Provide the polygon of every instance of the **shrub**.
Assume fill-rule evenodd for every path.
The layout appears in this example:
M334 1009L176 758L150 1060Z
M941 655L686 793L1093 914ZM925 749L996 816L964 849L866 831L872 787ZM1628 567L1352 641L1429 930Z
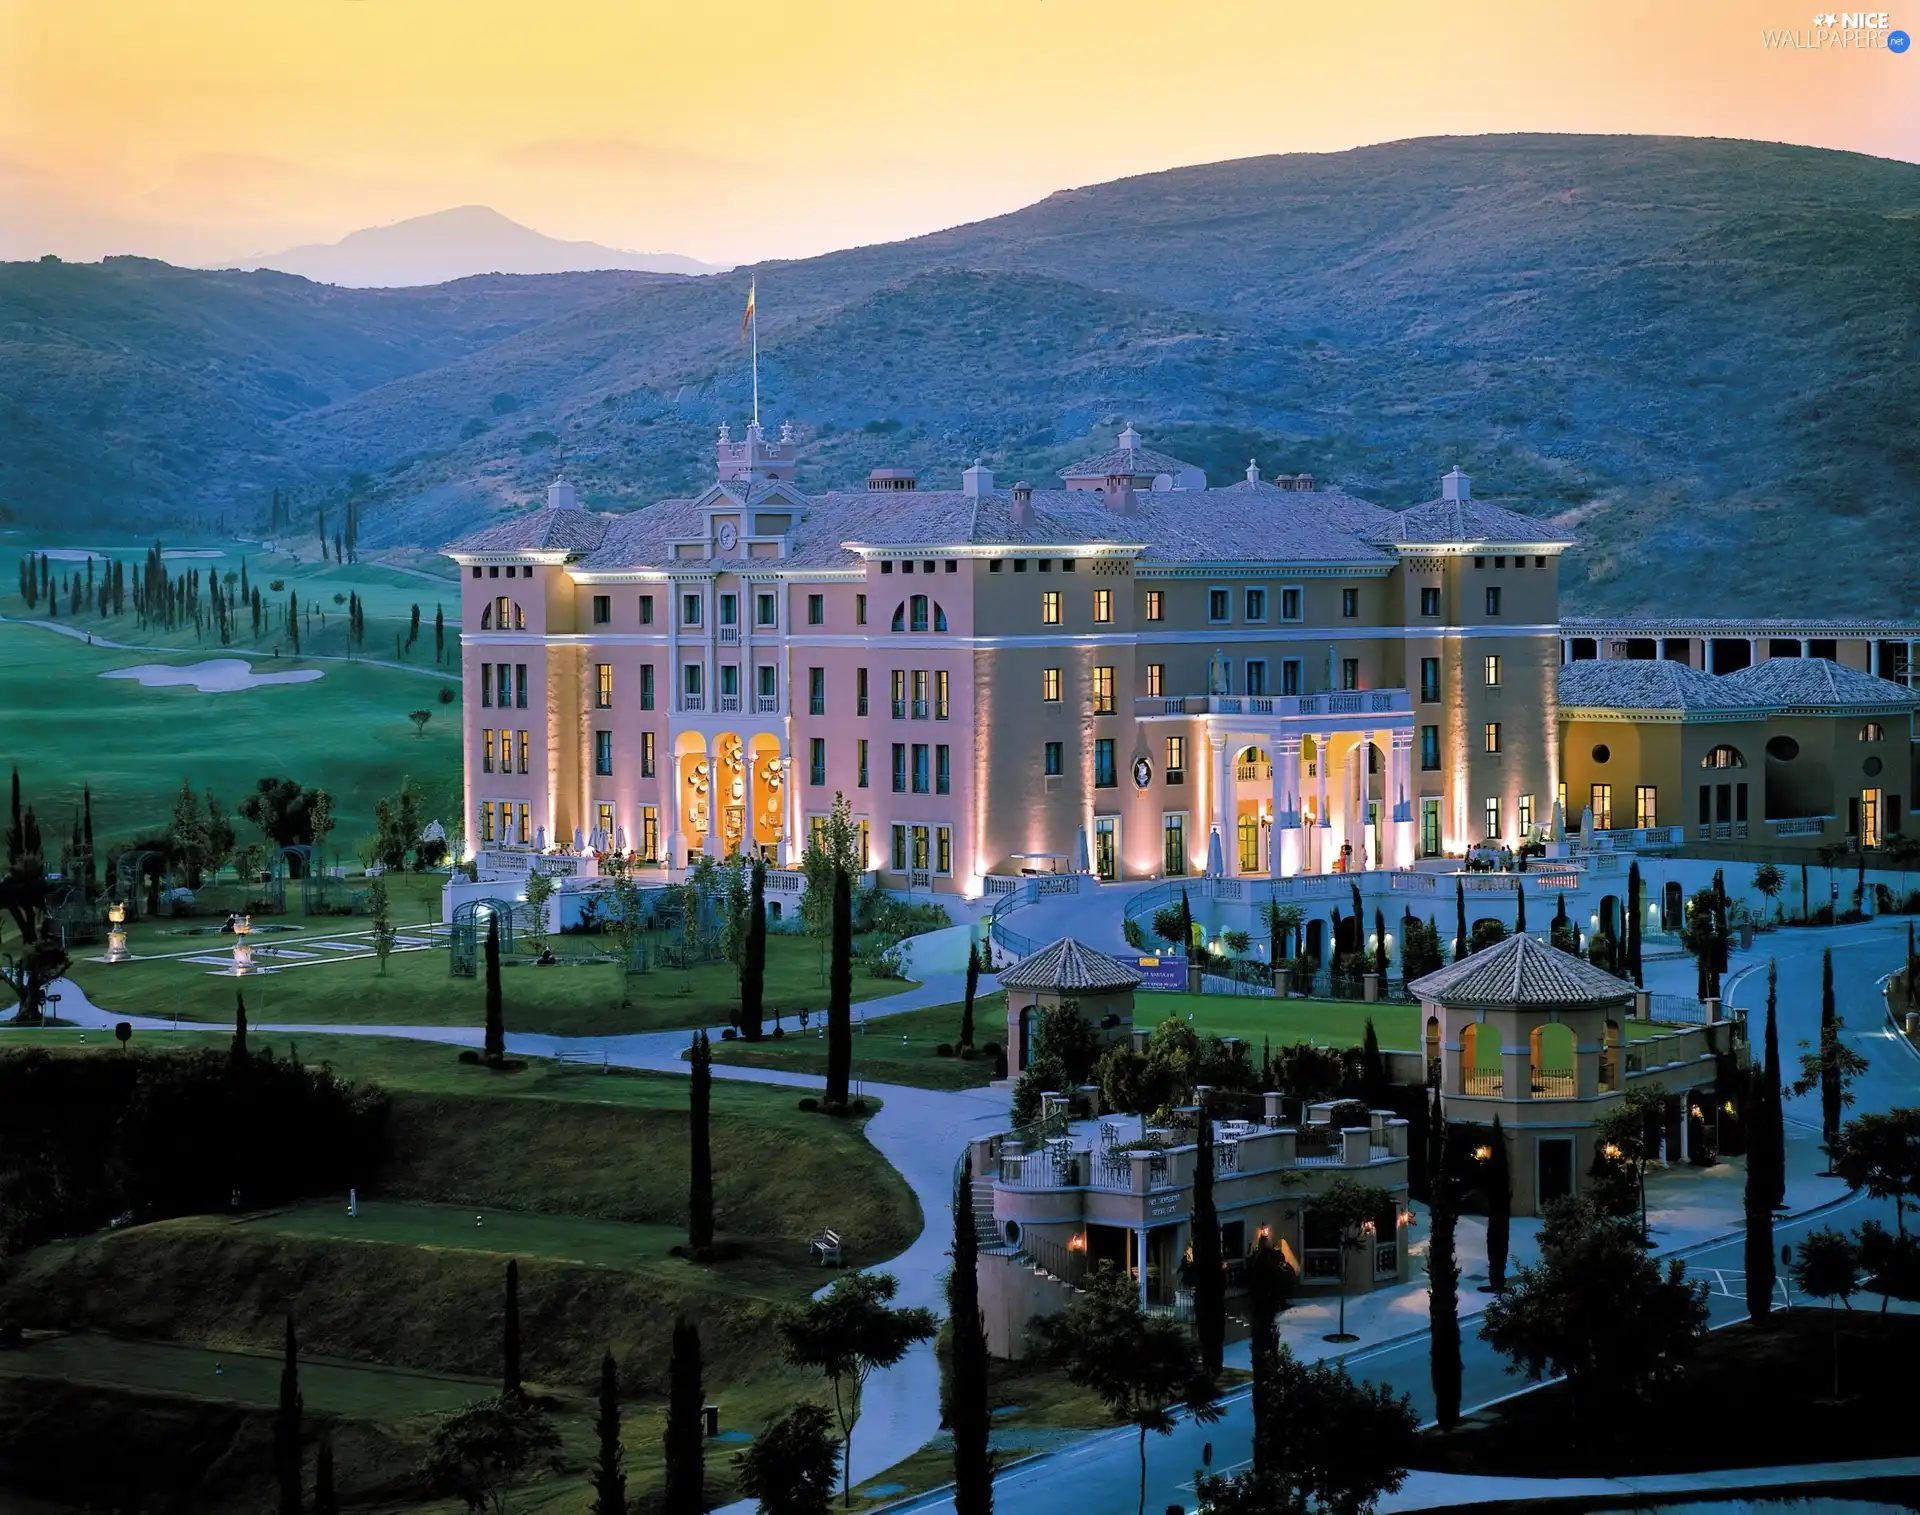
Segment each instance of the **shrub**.
M952 1058L955 1054L955 1049L953 1045L948 1043L941 1043L936 1048L936 1056L943 1058Z
M456 697L454 692L450 687L442 686L438 692L437 701L442 705L449 705L453 703Z
M726 1041L732 1041L737 1039L738 1033L736 1028L730 1026L722 1030L722 1038Z
M461 1064L470 1065L478 1065L482 1060L479 1051L469 1048L460 1051L457 1059Z
M812 1096L801 1097L796 1107L802 1112L811 1113L817 1112L821 1106L818 1099Z

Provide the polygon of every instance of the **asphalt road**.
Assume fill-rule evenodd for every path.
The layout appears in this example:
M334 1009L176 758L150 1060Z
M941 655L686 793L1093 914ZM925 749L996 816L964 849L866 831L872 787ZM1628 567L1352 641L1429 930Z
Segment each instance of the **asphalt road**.
M1847 1038L1868 1058L1868 1072L1856 1083L1852 1113L1914 1103L1920 1096L1920 1058L1886 1028L1880 980L1904 951L1904 917L1884 923L1820 930L1784 930L1761 937L1757 952L1773 954L1779 967L1778 1022L1783 1059L1791 1070L1800 1040L1817 1040L1820 1014L1821 950L1833 947L1837 1006ZM1084 1515L1116 1515L1134 1510L1140 1494L1136 1432L1123 1429L1098 1434L1059 1452L1010 1468L995 1481L995 1506L1004 1515L1048 1515L1059 1510ZM1149 1437L1146 1509L1157 1515L1171 1505L1193 1507L1193 1477L1210 1442L1213 1467L1223 1471L1242 1465L1250 1450L1252 1425L1250 1403L1243 1392L1229 1403L1225 1417L1209 1427L1182 1421L1170 1437ZM1432 1417L1427 1336L1423 1333L1373 1347L1362 1346L1344 1359L1355 1376L1407 1393L1423 1419ZM1746 1318L1742 1238L1736 1236L1682 1253L1691 1274L1709 1281L1711 1323L1717 1326ZM1463 1405L1472 1409L1523 1391L1526 1386L1476 1334L1477 1321L1463 1321ZM1893 1207L1856 1194L1805 1218L1775 1226L1775 1244L1789 1244L1824 1224L1850 1228L1871 1215L1893 1225ZM1752 1038L1757 1049L1763 1035L1766 959L1762 957L1729 988L1728 1004L1753 1013ZM1818 1126L1818 1095L1787 1102L1787 1117ZM940 1491L904 1508L918 1512L952 1511L951 1495Z

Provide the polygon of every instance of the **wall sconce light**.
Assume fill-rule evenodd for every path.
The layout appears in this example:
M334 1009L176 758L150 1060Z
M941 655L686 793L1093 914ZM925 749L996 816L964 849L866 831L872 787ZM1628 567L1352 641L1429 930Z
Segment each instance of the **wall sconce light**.
M1617 1144L1609 1142L1602 1149L1602 1154L1611 1160L1618 1160L1621 1156L1621 1150Z
M1414 1223L1416 1218L1414 1212L1410 1209L1401 1212L1398 1219L1401 1227L1411 1227Z
M1490 1159L1492 1154L1491 1147L1487 1145L1481 1145L1475 1149L1472 1155L1476 1161L1486 1161Z
M1256 1231L1256 1240L1261 1241L1271 1241L1272 1237L1272 1229L1270 1225L1260 1225Z
M1084 1233L1077 1233L1069 1239L1067 1246L1070 1253L1085 1253L1087 1246L1087 1241Z

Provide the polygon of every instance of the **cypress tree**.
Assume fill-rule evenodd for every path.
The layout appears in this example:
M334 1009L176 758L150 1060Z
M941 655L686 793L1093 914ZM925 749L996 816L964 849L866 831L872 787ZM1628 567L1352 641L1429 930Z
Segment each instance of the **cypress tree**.
M1390 965L1383 911L1376 908L1376 939L1374 957L1374 970L1378 977L1384 982L1388 976Z
M1819 1046L1821 1053L1820 1089L1822 1110L1823 1140L1830 1149L1836 1142L1840 1131L1843 1108L1843 1090L1838 1066L1834 1063L1831 1050L1837 1041L1838 1035L1831 948L1823 949L1821 1026Z
M742 1034L747 1041L756 1042L762 1039L766 949L765 864L757 859L752 865L747 930L740 966L740 1021Z
M437 602L434 625L435 631L435 659L437 664L443 659L445 651L445 625L443 607Z
M1386 1068L1372 1017L1367 1016L1364 1025L1360 1075L1362 1096L1372 1109L1382 1108L1387 1097L1388 1083Z
M1434 1090L1427 1108L1433 1158L1429 1177L1431 1226L1428 1254L1430 1337L1430 1380L1435 1399L1436 1418L1442 1430L1451 1430L1460 1417L1463 1369L1458 1303L1459 1272L1456 1247L1458 1208L1456 1182L1449 1170L1448 1137L1439 1091Z
M334 1456L330 1433L324 1433L316 1459L313 1515L339 1515L339 1508L334 1485Z
M1180 917L1182 934L1181 951L1183 957L1191 957L1193 929L1193 921L1189 897L1186 889L1183 885L1181 892L1180 907Z
M599 1401L595 1429L598 1440L597 1459L590 1473L590 1485L594 1498L589 1507L590 1515L627 1515L626 1476L623 1470L623 1453L616 1362L610 1350L605 1353L601 1367Z
M1214 1199L1214 1154L1212 1120L1204 1105L1199 1113L1191 1216L1192 1290L1196 1332L1203 1369L1216 1380L1222 1370L1225 1328L1225 1279L1218 1214Z
M825 1102L829 1107L846 1105L849 1095L852 1045L850 1023L852 932L850 880L844 870L836 866L833 875L832 937L830 965Z
M83 785L83 799L82 840L85 862L85 875L88 892L92 891L97 881L90 799L90 785Z
M990 1449L989 1354L978 1298L977 1257L978 1246L972 1192L971 1158L964 1160L954 1203L953 1269L948 1283L951 1329L946 1420L953 1439L954 1504L957 1515L991 1515L993 1459Z
M1512 1197L1509 1159L1500 1115L1496 1112L1492 1129L1490 1158L1488 1164L1488 1214L1487 1237L1489 1289L1493 1292L1503 1291L1510 1243Z
M1772 1210L1783 1208L1785 1199L1785 1158L1780 1054L1778 1041L1776 1003L1777 971L1775 962L1770 958L1765 1033L1765 1098L1763 1116L1763 1139L1766 1145L1765 1166L1768 1188L1765 1196Z
M485 1010L484 1055L489 1061L498 1062L505 1058L504 1030L500 974L500 946L498 917L490 913L485 948Z
M1467 935L1463 877L1456 875L1456 933L1453 956L1456 962L1467 956Z
M235 1027L230 1050L230 1061L236 1069L245 1065L248 1058L248 1022L243 995L236 989L236 1008Z
M1516 935L1524 935L1527 929L1526 914L1526 900L1523 880L1516 874L1515 879L1516 905L1516 922L1514 930Z
M273 1454L279 1493L278 1502L279 1515L299 1515L303 1507L303 1489L301 1447L301 1421L303 1405L298 1382L298 1347L291 1313L286 1318L284 1357L273 1436Z
M300 626L297 593L290 591L289 596L286 622L293 654L298 655L300 651Z
M959 1046L964 1049L972 1049L974 1042L974 1005L981 968L978 942L970 942L964 989L963 1012L959 1035Z
M406 644L409 648L418 640L421 624L421 613L419 603L413 603L410 608L410 618Z
M690 1146L689 1245L698 1255L711 1249L714 1233L714 1211L710 1136L711 1062L709 1043L705 1032L694 1033L690 1055Z
M1743 1190L1745 1295L1750 1316L1755 1320L1765 1320L1773 1306L1775 1271L1771 1185L1767 1170L1767 1145L1762 1134L1767 1121L1765 1071L1751 1065L1747 1071L1744 1109L1750 1133Z
M682 1316L673 1328L669 1369L668 1408L663 1438L665 1481L661 1505L662 1515L703 1515L707 1508L704 1488L703 1365L700 1339L696 1326Z
M503 1316L503 1366L502 1389L504 1397L518 1399L522 1394L518 1275L517 1259L509 1259L507 1264Z

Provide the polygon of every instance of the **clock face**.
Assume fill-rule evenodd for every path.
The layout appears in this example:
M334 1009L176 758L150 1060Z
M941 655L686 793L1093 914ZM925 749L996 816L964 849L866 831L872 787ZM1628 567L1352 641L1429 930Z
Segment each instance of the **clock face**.
M735 546L737 539L737 531L735 525L731 522L723 522L720 526L718 532L718 542L721 549L730 552Z
M1133 767L1133 776L1136 787L1144 789L1150 784L1152 776L1152 769L1150 761L1143 757L1137 760Z

